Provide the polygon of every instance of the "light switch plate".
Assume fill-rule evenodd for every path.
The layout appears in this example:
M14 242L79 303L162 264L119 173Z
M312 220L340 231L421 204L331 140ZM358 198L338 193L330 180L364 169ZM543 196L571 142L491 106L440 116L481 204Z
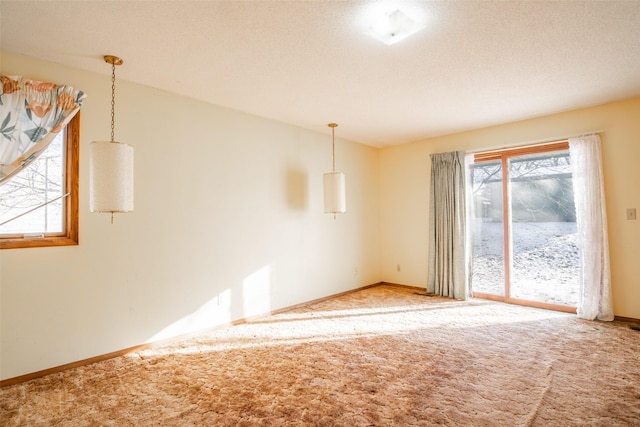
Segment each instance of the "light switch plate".
M626 219L629 220L636 220L636 208L627 208L626 215Z

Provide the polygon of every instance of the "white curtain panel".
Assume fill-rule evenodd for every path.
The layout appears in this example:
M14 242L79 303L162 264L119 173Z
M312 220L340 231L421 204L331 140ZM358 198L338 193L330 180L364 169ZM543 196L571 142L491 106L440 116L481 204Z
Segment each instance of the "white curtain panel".
M577 313L578 317L592 320L596 319L610 321L614 319L611 288L607 220L603 179L601 144L598 134L569 138L570 154L572 169L578 233L578 246L580 250L581 262L580 292Z
M427 292L462 300L467 298L466 252L465 247L466 230L465 187L465 153L460 151L445 153L431 154L430 218L429 223L429 266Z

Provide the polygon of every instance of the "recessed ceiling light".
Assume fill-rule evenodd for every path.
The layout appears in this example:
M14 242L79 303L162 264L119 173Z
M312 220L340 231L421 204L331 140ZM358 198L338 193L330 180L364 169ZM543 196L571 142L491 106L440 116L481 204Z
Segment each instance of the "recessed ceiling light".
M374 38L388 45L396 43L408 37L425 27L425 25L417 22L398 9L379 18L369 27L369 35Z

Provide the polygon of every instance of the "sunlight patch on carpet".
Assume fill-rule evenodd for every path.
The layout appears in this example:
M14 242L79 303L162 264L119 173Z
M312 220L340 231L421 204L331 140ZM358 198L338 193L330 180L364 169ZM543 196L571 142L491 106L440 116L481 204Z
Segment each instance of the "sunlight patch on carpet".
M191 354L216 352L234 349L347 340L377 336L381 334L393 335L410 333L419 330L438 329L442 328L450 330L537 321L570 317L570 314L540 309L525 308L518 306L481 300L460 301L438 298L430 298L427 302L401 306L371 307L363 308L324 310L321 303L311 309L295 310L251 321L247 323L202 333L198 337L144 350L138 353L146 357L173 354Z

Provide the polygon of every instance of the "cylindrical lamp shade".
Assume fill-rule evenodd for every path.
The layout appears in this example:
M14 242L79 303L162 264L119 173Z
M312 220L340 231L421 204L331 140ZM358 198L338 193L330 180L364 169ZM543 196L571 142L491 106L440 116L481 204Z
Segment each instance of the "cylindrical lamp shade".
M345 179L345 175L341 172L333 172L323 174L324 184L324 213L342 213L346 212L346 202Z
M89 199L91 212L131 212L134 208L134 150L132 146L123 143L104 141L91 142L90 149L90 192Z

